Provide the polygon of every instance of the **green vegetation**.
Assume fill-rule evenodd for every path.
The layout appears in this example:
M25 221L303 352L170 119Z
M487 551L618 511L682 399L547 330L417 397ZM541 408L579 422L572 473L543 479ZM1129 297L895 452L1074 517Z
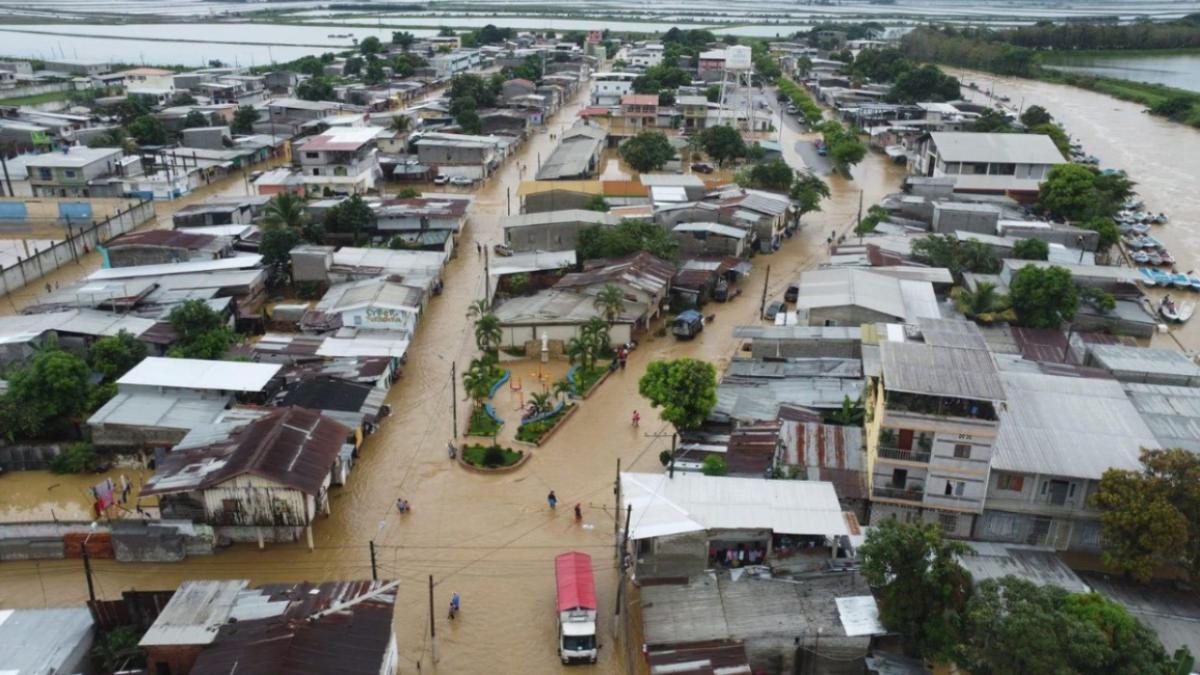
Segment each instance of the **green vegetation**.
M362 236L363 230L372 228L375 223L375 213L357 193L342 201L326 211L323 220L323 225L326 232L352 235L352 245L358 245Z
M819 128L823 135L823 140L827 150L827 155L836 170L847 178L851 177L850 170L852 166L862 161L867 151L866 145L862 142L855 130L844 128L840 123L831 120L821 124Z
M793 203L794 217L793 226L798 227L804 214L821 211L821 200L830 197L831 193L828 184L822 179L810 171L802 172L797 172L789 193L789 197Z
M727 162L746 155L747 147L740 133L735 129L726 125L717 125L703 130L699 136L699 142L705 153L721 167Z
M482 405L477 405L472 411L469 422L468 434L474 436L494 436L499 433L501 425L496 422L486 411Z
M468 463L479 467L492 469L513 466L523 457L523 452L519 450L514 450L496 445L467 445L462 450L462 458Z
M788 77L782 76L777 79L777 86L799 110L808 124L813 125L820 123L823 117L821 109L807 92L803 88Z
M645 173L659 169L675 157L675 152L667 138L662 132L652 131L642 131L620 145L619 150L622 159L632 168L640 173Z
M260 118L260 114L258 110L251 106L239 106L235 112L234 119L231 126L231 131L240 134L249 134L253 132L253 125Z
M994 284L980 281L974 291L961 287L955 288L951 295L959 311L968 318L980 323L991 324L1000 321L1014 322L1017 316L1011 307L1011 302L1008 296L998 293Z
M645 373L639 382L639 393L650 401L652 407L662 407L662 417L680 430L695 429L702 425L716 404L716 372L711 363L689 358L681 358L669 361L655 361L649 364Z
M567 403L561 411L549 417L539 420L521 425L516 432L516 438L520 441L537 444L549 431L555 427L558 423L574 405L573 403Z
M580 261L602 258L624 257L641 251L645 251L660 258L673 262L678 254L678 243L665 228L651 222L640 220L622 220L616 227L600 226L586 228L579 233L577 252Z
M92 647L92 655L103 672L113 672L142 669L145 665L145 653L138 644L144 632L135 626L127 625L100 634Z
M262 262L269 274L268 283L272 286L277 286L291 278L291 266L290 251L301 243L301 239L296 230L282 225L273 224L264 226L258 252L263 256Z
M51 339L42 344L28 365L8 371L5 376L9 384L8 389L0 399L0 432L10 439L60 438L73 435L75 427L89 413L107 401L115 392L111 386L95 386L92 382L92 372L84 360L72 353L59 349L57 342Z
M1144 472L1110 469L1105 472L1096 493L1090 497L1090 505L1101 511L1103 559L1106 564L1139 581L1148 581L1159 567L1176 563L1185 570L1193 581L1200 579L1200 457L1184 449L1143 449L1141 459Z
M236 335L226 324L222 316L207 305L203 300L195 299L185 301L171 310L168 319L178 336L175 345L168 351L167 355L174 358L183 358L219 360L234 342Z
M98 467L98 458L94 446L87 442L76 442L65 447L60 454L54 456L49 463L51 472L58 474L70 474L91 473L96 471Z
M701 470L704 476L724 476L727 472L727 468L725 460L719 455L714 454L706 456L702 464Z
M1049 247L1047 243L1041 240L1031 238L1017 241L1014 245L1012 251L1012 257L1017 259L1030 260L1040 260L1044 261L1048 259L1049 251Z
M130 333L122 329L117 335L102 337L92 344L88 352L88 363L92 370L108 381L114 381L122 376L145 358L148 353L147 346Z
M1104 174L1092 167L1076 164L1064 164L1051 168L1040 188L1037 203L1038 208L1051 216L1075 222L1085 222L1097 219L1111 219L1123 206L1124 201L1133 194L1133 182L1121 173Z
M993 274L999 272L1001 265L1000 260L992 249L981 242L972 240L960 240L952 235L931 235L912 243L912 254L915 259L932 267L942 267L948 269L956 281L960 281L964 272Z
M0 105L7 106L32 106L47 103L60 101L69 99L73 92L69 91L59 91L55 92L48 92L29 96L0 99Z
M571 364L578 366L578 370L584 374L589 374L596 369L600 355L610 349L610 325L598 317L593 317L582 325L577 336L570 339L564 348ZM582 394L587 390L581 386L577 386L576 394Z
M575 391L577 395L581 396L588 392L600 379L609 369L608 364L597 364L587 369L581 368L576 369L574 376L576 384Z
M1021 269L1013 276L1009 286L1012 306L1021 325L1036 328L1059 328L1063 322L1073 319L1078 308L1078 291L1068 270L1055 266L1044 268L1030 265Z
M888 213L885 209L878 205L873 205L869 208L867 213L855 227L855 233L861 236L875 231L876 227L887 218Z

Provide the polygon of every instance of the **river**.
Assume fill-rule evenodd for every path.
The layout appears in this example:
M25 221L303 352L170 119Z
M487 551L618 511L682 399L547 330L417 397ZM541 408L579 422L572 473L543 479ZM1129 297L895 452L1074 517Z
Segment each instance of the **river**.
M1164 55L1124 55L1117 53L1109 55L1077 56L1058 56L1046 66L1052 69L1164 85L1200 93L1200 53Z
M332 493L332 516L315 524L315 551L301 544L272 546L262 551L249 544L171 565L95 563L99 596L114 599L125 589L164 589L190 578L248 578L254 583L362 578L371 574L369 541L376 541L380 578L401 579L396 624L403 672L481 673L564 673L556 657L553 556L570 549L593 555L600 605L603 650L597 672L618 673L641 646L635 642L614 640L613 610L618 576L614 556L614 480L618 459L625 470L659 472L658 452L669 447L668 427L637 393L637 381L651 360L689 356L711 361L722 371L738 347L731 328L758 320L760 294L770 266L769 296L778 298L795 275L827 258L825 239L832 228L844 232L852 226L861 195L868 205L897 187L902 171L875 153L855 169L856 181L830 177L833 196L777 254L755 258L753 271L734 300L705 308L716 315L716 323L693 342L644 335L626 370L615 374L587 399L566 426L514 473L490 477L469 473L447 460L445 447L450 427L450 363L463 372L476 351L465 307L484 293L483 267L472 240L488 246L503 240L497 219L506 211L506 192L519 186L518 162L531 166L553 148L547 133L535 134L480 190L458 256L445 269L445 292L429 304L401 377L387 396L394 413L367 442L347 486ZM6 562L0 569L0 607L60 606L87 598L79 561ZM29 499L28 510L45 508L37 496L53 478L34 471L0 477L6 500ZM432 669L428 632L428 574L435 580L439 664ZM780 134L788 160L799 163L795 144L812 140L789 122ZM461 593L464 607L458 621L448 622L441 613L452 591ZM574 119L587 87L547 127L555 131ZM401 519L392 506L399 495L411 501L414 511ZM554 489L565 509L550 512L544 498ZM644 421L638 430L627 423L634 408L640 410ZM576 502L583 506L584 525L576 524L570 512ZM8 503L8 511L22 511L21 504ZM216 189L239 190L233 181Z
M1200 171L1200 130L1144 113L1143 106L1079 88L1024 79L996 77L985 73L947 69L967 81L976 81L984 92L994 85L996 95L1007 95L1013 103L1036 104L1045 107L1074 139L1080 141L1087 152L1100 158L1102 168L1124 169L1137 184L1136 188L1148 211L1168 213L1171 223L1154 229L1152 234L1164 242L1178 262L1176 268L1181 271L1200 269ZM1200 320L1181 326L1172 326L1171 335L1189 352L1200 351ZM964 88L965 95L981 101L985 94ZM1172 346L1170 340L1155 338L1166 346Z

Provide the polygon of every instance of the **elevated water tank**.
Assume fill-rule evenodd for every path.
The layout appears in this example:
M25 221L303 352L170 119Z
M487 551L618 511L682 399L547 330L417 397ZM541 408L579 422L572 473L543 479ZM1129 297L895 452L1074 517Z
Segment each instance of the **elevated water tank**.
M726 69L734 71L746 71L752 69L752 55L750 47L740 46L731 46L726 49Z

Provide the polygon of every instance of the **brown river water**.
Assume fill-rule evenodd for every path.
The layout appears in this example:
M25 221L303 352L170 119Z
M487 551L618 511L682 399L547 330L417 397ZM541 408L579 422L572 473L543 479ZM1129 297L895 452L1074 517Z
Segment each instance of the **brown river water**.
M614 554L614 480L618 459L625 470L660 472L658 453L669 446L668 428L637 394L637 379L651 360L687 356L706 359L723 368L738 347L730 332L734 325L756 322L769 265L768 296L776 298L796 275L826 258L829 231L851 228L861 200L867 206L898 187L904 171L875 153L855 169L853 181L829 177L834 194L776 254L754 258L755 269L733 301L707 307L717 321L697 339L688 343L646 335L625 370L608 379L553 438L516 472L492 477L469 473L448 460L445 449L451 433L450 366L455 363L461 373L476 352L465 307L484 293L483 266L471 240L489 245L502 240L497 218L506 212L506 188L515 192L521 178L516 162L531 166L554 145L545 133L534 135L480 191L457 258L447 266L445 292L430 303L402 376L388 396L395 413L368 441L348 485L333 493L332 515L316 524L314 552L299 544L258 548L244 545L176 564L138 565L97 562L98 594L112 599L125 589L165 589L191 578L246 578L258 582L364 578L371 575L369 541L376 541L380 577L401 580L396 626L404 672L501 672L558 673L552 557L566 550L581 550L593 555L600 603L602 648L598 673L635 672L642 663L627 663L627 643L615 639L612 618L618 575ZM1200 133L1141 113L1138 105L1059 85L999 79L994 86L1014 100L1043 105L1107 167L1125 168L1133 177L1148 208L1168 212L1173 222L1154 233L1169 244L1183 271L1200 265ZM79 561L43 561L0 564L0 607L40 607L79 602L87 596ZM0 477L0 514L17 515L43 510L52 499L41 496L55 478L37 472ZM433 664L429 636L428 575L435 579L438 663ZM787 122L780 136L787 159L800 166L795 144L811 139ZM451 592L461 593L464 607L458 621L447 621L443 613ZM548 125L554 131L574 118L580 97ZM1190 325L1176 332L1185 344L1200 343L1200 330ZM401 519L392 506L400 495L411 501L414 511ZM552 513L544 498L553 489L564 508ZM575 524L570 508L582 504L585 525ZM644 416L640 429L631 428L629 418L635 408ZM972 73L967 78L990 86L991 78ZM532 375L525 373L526 391L532 389Z

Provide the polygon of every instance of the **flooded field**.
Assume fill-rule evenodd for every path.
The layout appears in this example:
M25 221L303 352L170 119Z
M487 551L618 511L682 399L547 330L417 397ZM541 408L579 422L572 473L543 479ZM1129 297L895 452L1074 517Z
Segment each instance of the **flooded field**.
M1048 66L1053 69L1163 85L1200 92L1200 53L1161 56L1147 55L1120 55L1056 57Z
M950 70L968 81L976 81L984 91L995 85L995 92L1025 105L1037 104L1045 107L1088 152L1100 158L1102 168L1124 169L1137 184L1136 189L1149 211L1166 212L1171 218L1170 224L1154 228L1153 235L1163 241L1176 259L1179 272L1200 269L1200 194L1195 187L1200 184L1200 131L1144 112L1142 106L1078 88L1014 78L995 78L988 74ZM1190 352L1200 351L1200 322L1172 328L1171 336ZM983 95L963 88L972 98L982 99Z
M601 609L601 662L596 672L625 672L626 654L640 645L614 640L613 608L618 574L615 563L613 484L619 459L624 470L659 471L658 453L669 446L668 428L637 394L637 379L651 360L689 356L706 359L723 369L738 345L730 332L736 324L757 322L760 294L770 265L769 296L778 297L798 272L824 259L828 233L852 226L861 195L868 205L896 188L902 171L874 154L855 170L856 181L830 178L834 194L779 253L754 259L755 270L742 284L743 293L729 303L709 306L717 322L697 340L684 342L647 335L629 360L628 370L612 375L562 428L515 473L489 476L468 472L447 459L445 448L450 435L450 363L462 371L477 352L464 308L484 293L483 266L471 240L489 245L503 240L497 219L506 211L505 193L520 183L516 162L531 164L553 148L547 132L534 135L481 190L458 257L447 266L445 292L431 302L401 378L388 395L394 413L368 441L348 485L332 494L332 515L316 524L314 552L299 544L258 549L246 545L172 565L95 564L99 594L115 598L121 590L170 588L187 578L248 578L255 582L363 578L371 574L369 541L376 541L380 576L402 580L396 619L403 671L462 673L495 672L562 673L555 651L553 556L569 549L592 554ZM79 561L6 562L0 570L0 606L44 606L77 602L87 596ZM429 574L436 584L438 664L433 668L427 611ZM795 145L811 141L789 121L780 134L790 161L801 162ZM440 613L452 592L463 595L460 619L450 623ZM556 132L577 113L583 93L547 127ZM392 507L398 496L409 500L414 511L401 518ZM564 508L551 512L544 497L554 489ZM643 413L641 428L632 428L628 419L635 408ZM576 524L570 510L578 502L584 511L583 525ZM529 363L520 366L526 391L532 388ZM497 394L511 408L508 391ZM0 494L6 490L7 476L0 478ZM468 402L459 400L459 414L463 415Z

